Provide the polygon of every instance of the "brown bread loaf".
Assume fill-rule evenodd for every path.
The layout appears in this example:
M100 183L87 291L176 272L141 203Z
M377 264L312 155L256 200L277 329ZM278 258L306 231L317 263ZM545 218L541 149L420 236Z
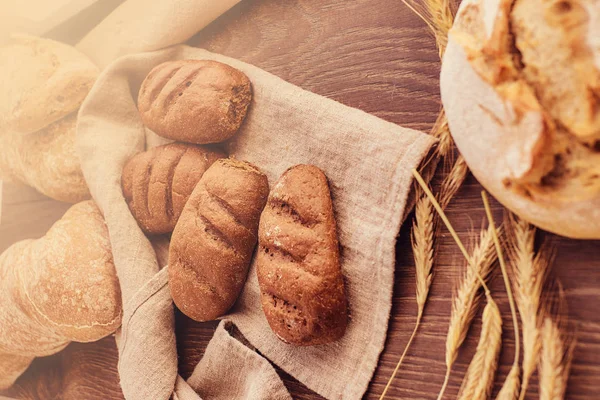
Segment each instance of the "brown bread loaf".
M156 133L164 137L179 141L199 144L216 143L229 139L238 131L246 115L252 96L251 84L247 76L240 71L223 63L207 60L180 60L163 63L152 70L141 85L138 97L138 107L143 123Z
M179 143L173 143L156 147L136 155L130 159L123 169L122 180L123 193L133 215L142 229L148 234L162 234L172 232L189 196L204 173L217 159L226 157L225 153L219 149Z
M22 373L35 357L51 355L66 347L70 341L87 342L95 341L114 332L121 324L121 298L117 275L114 267L108 231L101 213L93 201L87 201L72 206L59 221L55 223L43 238L17 242L0 255L0 389L10 386Z
M299 165L286 170L272 191L261 217L259 231L259 245L256 262L263 310L274 333L284 342L302 346L324 344L340 339L344 334L347 323L347 304L339 257L339 249L332 203L327 178L319 168L309 165Z
M222 159L214 163L204 175L194 190L187 203L172 235L169 257L169 285L174 302L181 311L194 320L203 321L213 320L225 314L235 302L243 287L256 242L259 219L267 199L269 190L267 177L251 164L231 159Z

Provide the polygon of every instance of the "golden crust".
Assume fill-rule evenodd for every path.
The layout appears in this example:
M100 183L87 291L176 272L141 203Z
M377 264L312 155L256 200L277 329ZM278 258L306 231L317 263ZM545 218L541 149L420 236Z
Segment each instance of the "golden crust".
M252 96L250 81L242 72L227 65L215 61L201 60L181 60L163 63L153 69L143 82L138 95L138 107L143 123L160 136L179 141L202 144L223 142L233 136L239 129L246 115Z
M272 190L266 207L261 216L259 232L259 248L257 254L257 271L261 292L262 307L272 330L282 340L288 343L302 346L323 344L337 340L343 336L347 322L347 303L340 264L338 242L331 198L327 179L322 171L316 167L308 165L298 165L286 171Z
M269 189L267 177L251 164L230 159L223 159L215 162L204 175L194 190L184 209L172 235L169 256L169 285L174 302L181 311L194 320L203 321L213 320L223 315L233 306L243 287L256 243L259 218L267 199Z
M136 155L130 159L123 169L122 180L123 193L133 215L144 232L151 234L162 234L172 232L187 201L192 192L206 170L218 159L226 157L225 153L219 149L180 143L173 143L156 147Z

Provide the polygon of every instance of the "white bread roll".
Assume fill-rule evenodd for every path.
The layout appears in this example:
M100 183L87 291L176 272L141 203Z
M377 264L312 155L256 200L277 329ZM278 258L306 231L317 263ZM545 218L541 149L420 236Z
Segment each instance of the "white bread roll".
M35 132L68 115L78 109L98 76L99 70L87 57L71 46L51 40L25 35L13 35L13 43L0 48L0 86L2 93L0 100L0 129L24 133Z
M73 203L79 202L91 197L81 169L80 161L75 149L77 113L73 113L38 131L25 135L14 131L0 132L0 179L12 182L19 182L33 187L41 193L56 200Z
M108 231L102 215L93 201L87 201L72 206L59 221L54 224L43 238L35 240L26 240L15 243L0 255L0 390L9 387L24 371L34 358L54 354L66 347L70 341L89 342L98 340L114 332L121 324L121 294L113 260Z
M524 219L546 230L572 238L600 239L600 0L464 0L461 5L454 25L450 33L441 73L441 95L451 131L458 148L475 176L501 203Z

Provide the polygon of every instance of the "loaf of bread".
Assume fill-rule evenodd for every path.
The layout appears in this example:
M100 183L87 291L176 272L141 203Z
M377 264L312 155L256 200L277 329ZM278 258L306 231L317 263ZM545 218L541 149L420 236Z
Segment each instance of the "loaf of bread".
M47 196L60 201L75 203L89 198L90 194L82 172L80 162L75 149L76 125L77 113L73 113L36 132L25 135L14 131L0 132L0 179L27 184Z
M33 358L53 354L61 350L71 341L88 342L97 340L114 332L121 323L121 298L107 228L100 212L92 200L73 205L59 221L55 223L42 239L17 242L0 255L0 365L2 369L0 375L0 388L7 388L25 370Z
M567 0L554 1L534 0L463 0L451 31L441 73L441 95L451 131L458 148L475 176L501 203L524 219L542 228L564 236L586 239L600 239L600 225L589 221L600 221L600 22L600 3L593 1Z
M233 306L243 287L256 243L259 218L267 199L269 190L267 177L252 164L232 159L223 159L215 162L206 172L194 190L187 203L176 226L172 236L169 255L169 285L174 302L183 313L197 321L213 320L223 315Z
M324 344L340 339L344 334L347 323L347 303L339 256L339 249L332 203L327 178L319 168L309 165L298 165L287 170L273 189L260 219L259 240L256 263L263 310L274 333L286 343L303 346Z
M151 234L162 234L172 232L179 217L190 195L206 170L217 160L227 156L220 149L179 143L173 143L156 147L133 156L124 167L122 177L122 187L124 196L133 215L144 232Z
M207 60L181 60L163 63L153 69L142 83L138 98L138 107L143 123L160 136L179 141L199 144L216 143L229 139L238 131L246 115L252 96L251 84L247 76L240 71L223 63Z
M0 48L0 86L2 93L0 100L0 132L6 130L22 133L31 133L39 130L77 110L92 87L99 73L98 68L84 55L71 46L48 39L23 35L15 35L11 44Z

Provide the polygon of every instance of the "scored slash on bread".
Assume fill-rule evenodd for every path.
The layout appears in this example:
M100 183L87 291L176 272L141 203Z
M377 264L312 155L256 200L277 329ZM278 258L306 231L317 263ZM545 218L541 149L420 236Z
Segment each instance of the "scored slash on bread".
M332 342L342 337L347 326L347 303L340 264L339 249L332 203L327 178L321 170L312 165L298 165L287 170L273 188L261 217L259 229L259 247L257 253L257 271L261 292L261 303L267 319L274 333L284 342L297 345L314 345Z
M164 234L172 231L189 197L204 173L216 160L226 157L225 153L219 149L180 143L173 143L156 147L132 157L124 167L122 177L123 194L133 215L144 232L151 234Z
M266 202L269 190L268 181L265 175L251 164L231 159L222 159L215 162L206 172L192 193L177 223L171 239L169 255L169 285L174 302L181 311L189 317L197 321L206 321L213 320L225 314L233 305L243 288L257 239L257 233L260 214Z
M239 129L246 115L252 96L251 84L247 76L240 71L226 64L209 60L180 60L163 63L154 68L145 79L141 86L138 97L138 106L143 123L160 136L180 141L199 144L223 142L233 136Z

